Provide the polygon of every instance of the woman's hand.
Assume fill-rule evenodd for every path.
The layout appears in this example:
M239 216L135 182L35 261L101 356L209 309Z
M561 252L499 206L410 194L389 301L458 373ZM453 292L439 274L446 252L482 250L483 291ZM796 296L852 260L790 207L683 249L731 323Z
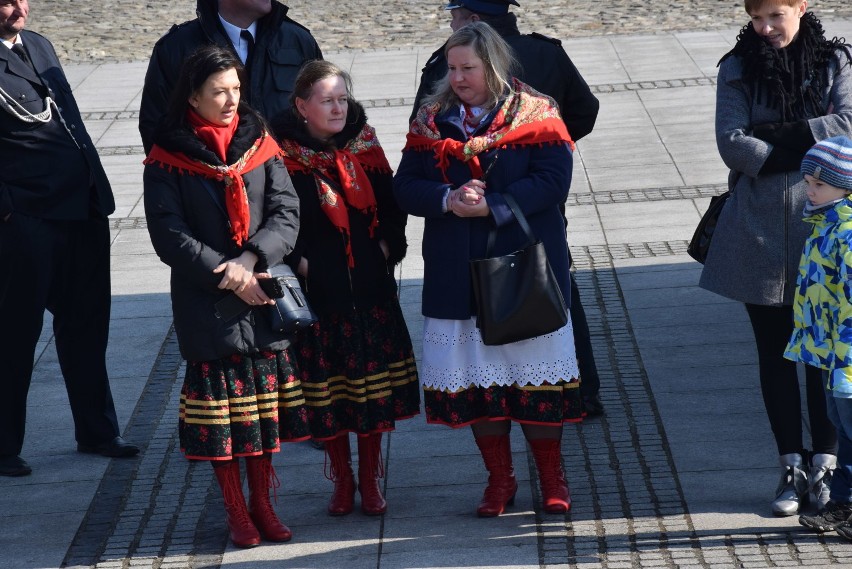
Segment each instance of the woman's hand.
M256 273L251 278L248 284L241 291L235 291L235 294L242 300L248 304L253 305L274 304L274 300L270 299L263 291L258 283L257 278L268 278L271 276L267 273Z
M484 195L486 186L485 181L473 179L467 182L456 189L451 191L448 200L448 210L460 217L471 217L486 216L490 214L490 209L484 199Z
M223 273L223 277L218 286L219 289L224 289L231 290L238 293L243 292L253 281L256 287L256 280L254 276L254 268L257 263L258 259L257 255L250 251L245 251L238 257L225 262L216 267L213 271L215 273Z

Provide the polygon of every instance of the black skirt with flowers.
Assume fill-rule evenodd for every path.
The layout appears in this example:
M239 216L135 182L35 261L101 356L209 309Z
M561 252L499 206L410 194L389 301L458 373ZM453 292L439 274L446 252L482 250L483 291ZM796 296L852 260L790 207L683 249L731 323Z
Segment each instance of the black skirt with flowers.
M181 393L179 416L179 433L182 452L190 459L225 460L241 456L255 456L280 450L279 425L279 409L280 389L292 388L296 381L287 351L265 351L251 355L238 354L218 360L187 363L185 378ZM307 438L307 423L302 422L300 438ZM290 426L291 432L296 433L296 426Z
M297 412L304 412L312 437L318 440L326 440L345 432L364 434L394 430L396 421L416 416L420 410L420 395L417 371L410 337L398 301L394 298L370 308L331 313L320 317L319 322L297 334L291 348L305 406ZM289 438L284 429L285 415L290 413L290 406L300 407L300 403L294 395L281 400L282 426L282 439Z

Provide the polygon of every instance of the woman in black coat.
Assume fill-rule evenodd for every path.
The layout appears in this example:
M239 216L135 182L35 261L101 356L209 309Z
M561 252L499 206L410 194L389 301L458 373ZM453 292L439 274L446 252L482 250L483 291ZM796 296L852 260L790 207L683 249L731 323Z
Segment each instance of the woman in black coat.
M291 251L298 232L298 200L275 144L259 117L240 101L241 63L229 50L206 46L186 60L167 115L155 136L155 145L145 161L144 192L147 226L159 259L171 267L171 292L175 329L187 369L182 390L179 426L182 452L190 459L210 460L223 493L231 538L235 545L245 547L259 545L261 536L270 541L289 541L291 531L279 521L269 501L268 490L274 479L270 453L280 450L278 398L287 399L286 389L298 389L287 353L288 340L271 328L262 312L271 301L257 284L266 268L279 262ZM243 496L238 460L245 456L250 495L248 509Z
M297 333L292 350L306 402L311 435L326 444L335 488L327 511L334 516L352 512L356 485L351 466L349 432L357 433L361 510L371 516L386 512L386 502L380 491L382 433L394 429L395 420L411 417L419 412L419 386L410 337L397 298L393 268L406 253L405 228L407 217L393 201L391 169L361 106L351 99L350 77L330 62L314 61L305 65L296 79L292 109L273 124L300 200L301 228L290 263L302 278L308 301L319 317L317 325Z

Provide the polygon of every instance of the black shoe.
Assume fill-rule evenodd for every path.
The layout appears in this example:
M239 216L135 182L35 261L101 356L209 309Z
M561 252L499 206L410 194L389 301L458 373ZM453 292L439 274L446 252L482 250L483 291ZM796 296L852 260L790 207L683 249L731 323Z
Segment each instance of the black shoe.
M109 441L94 445L90 445L79 443L77 448L78 452L90 454L99 454L106 457L119 458L133 457L139 453L139 448L125 441L122 437L118 436Z
M11 456L0 457L0 476L6 476L13 477L30 475L32 471L31 466L19 456L13 455Z
M852 526L848 521L842 523L836 527L836 533L841 537L842 537L848 541L852 541Z
M848 521L852 518L852 504L839 504L830 500L824 510L814 515L801 515L799 518L799 523L804 526L821 533L835 530L842 524Z
M602 403L597 395L592 395L588 396L583 396L584 409L586 413L587 417L595 417L603 415L605 411Z

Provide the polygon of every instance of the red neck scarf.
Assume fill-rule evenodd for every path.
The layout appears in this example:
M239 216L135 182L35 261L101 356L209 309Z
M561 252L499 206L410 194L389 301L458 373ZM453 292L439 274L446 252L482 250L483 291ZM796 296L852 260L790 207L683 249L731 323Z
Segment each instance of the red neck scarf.
M468 164L473 178L480 179L483 175L478 155L489 150L513 145L517 146L568 143L573 152L574 144L559 113L558 107L553 99L536 91L520 81L513 79L513 91L497 112L485 133L462 141L442 138L434 120L442 109L438 103L421 107L406 137L406 144L403 150L434 150L438 168L442 171L445 180L448 184L447 172L450 156Z
M392 173L390 166L372 127L366 124L356 137L349 141L343 149L337 150L317 151L287 139L280 141L285 164L290 172L299 172L312 174L315 180L321 207L330 221L344 236L349 268L355 267L351 248L349 218L346 205L373 217L369 228L371 238L378 223L374 191L365 170Z
M269 159L280 154L280 148L265 129L260 136L236 162L230 165L214 165L192 158L181 152L171 152L155 145L144 162L169 169L177 168L180 173L197 174L213 180L224 182L225 200L226 211L228 215L233 239L239 247L248 239L248 229L250 220L248 199L242 174L261 165ZM224 163L227 149L229 147L238 122L238 115L229 126L212 125L191 111L188 115L189 122L194 128L195 133L208 149L217 154Z

